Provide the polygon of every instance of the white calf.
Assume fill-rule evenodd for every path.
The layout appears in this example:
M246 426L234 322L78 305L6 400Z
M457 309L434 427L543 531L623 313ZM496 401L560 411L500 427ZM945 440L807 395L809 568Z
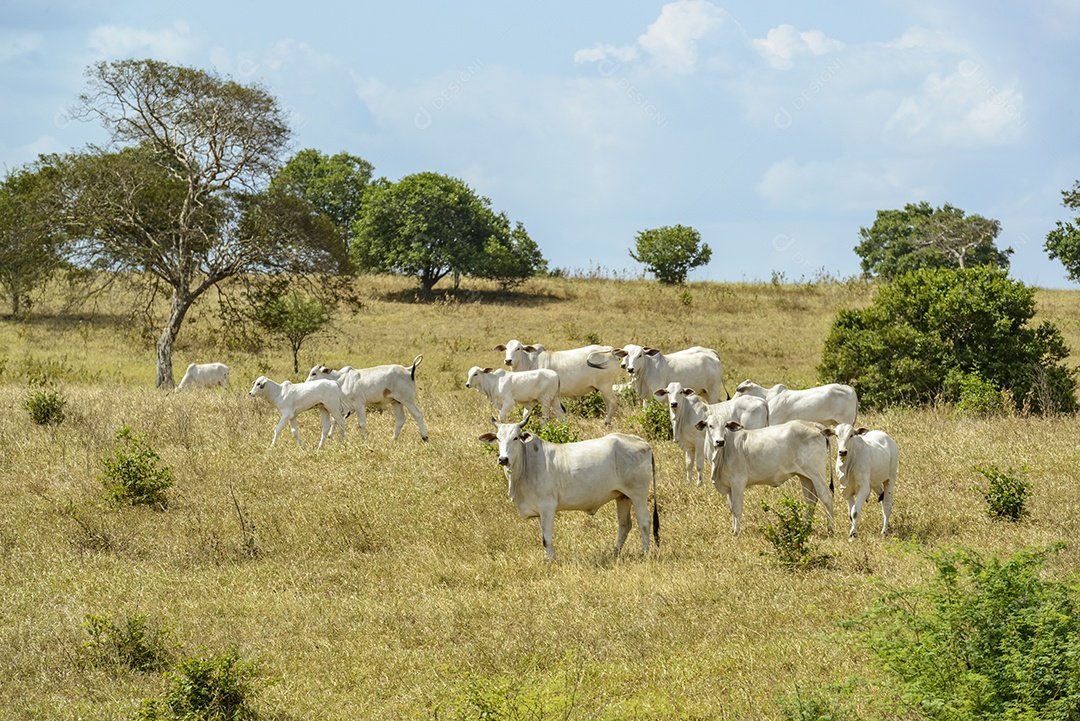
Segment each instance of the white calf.
M665 354L656 349L632 345L611 351L614 356L621 359L621 366L627 370L636 391L643 401L649 398L656 390L667 387L668 383L679 382L686 388L691 388L707 397L710 403L717 403L729 396L724 382L722 364L716 351L710 348L696 346L672 353ZM599 367L604 363L595 357L590 360L590 366Z
M851 386L835 383L802 390L793 390L780 383L767 390L752 381L746 380L736 388L736 394L752 395L766 400L769 410L769 425L779 425L794 419L815 422L831 427L842 423L854 424L858 406L857 394Z
M502 369L482 368L475 366L469 370L466 384L467 388L477 388L492 404L499 412L498 420L502 423L506 422L510 412L516 405L521 404L530 412L539 403L548 417L553 415L561 421L565 416L559 397L559 378L557 373L549 369L538 369L529 371L509 372Z
M523 345L519 340L511 340L504 344L495 346L494 351L505 351L504 364L514 372L542 368L553 370L558 374L560 382L560 396L566 398L577 398L596 390L602 395L606 408L605 424L610 425L616 409L617 398L613 387L619 376L619 366L613 363L602 368L593 367L589 362L590 355L597 353L611 354L612 346L592 345L580 348L561 351L548 351L541 345Z
M416 402L416 391L415 372L424 356L417 355L411 367L391 364L359 369L347 366L334 370L324 366L314 366L309 373L308 380L325 379L335 380L340 384L345 396L345 404L351 413L356 413L362 436L366 438L366 407L383 408L389 405L395 416L394 440L398 438L405 423L405 408L412 415L418 426L423 441L427 441L428 437L422 413Z
M882 534L887 533L898 469L898 445L888 434L882 431L863 428L854 429L850 424L840 424L836 428L838 455L836 463L837 478L841 486L841 494L847 502L850 521L849 539L856 537L856 521L871 491L875 492L882 507L883 517Z
M335 382L330 380L318 380L295 384L287 380L279 384L262 375L254 381L249 396L264 398L273 404L281 414L280 420L275 428L271 444L272 448L285 425L289 424L298 444L302 447L296 418L299 413L317 407L320 412L322 423L322 432L318 447L322 448L326 439L330 435L333 421L338 424L342 441L344 441L343 395L341 387Z
M230 367L222 363L213 363L201 364L191 363L187 368L184 375L176 388L177 391L193 387L207 387L218 385L228 388Z

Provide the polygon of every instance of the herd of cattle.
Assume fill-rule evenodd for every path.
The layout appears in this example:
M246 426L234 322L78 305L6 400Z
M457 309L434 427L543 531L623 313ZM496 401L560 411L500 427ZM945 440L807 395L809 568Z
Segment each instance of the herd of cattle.
M509 497L522 517L539 519L547 559L554 559L553 528L556 511L579 510L592 514L610 501L616 501L618 529L615 552L620 552L636 515L645 554L652 538L659 543L655 461L650 443L637 436L619 433L573 443L550 443L524 430L536 406L560 419L565 416L560 398L577 398L597 390L604 399L607 425L615 414L621 370L626 369L638 398L658 400L668 406L674 440L684 452L687 482L703 485L707 458L714 487L729 500L734 533L739 534L745 489L753 485L779 486L796 476L801 484L809 521L819 500L824 505L829 531L833 530L833 484L827 480L831 438L837 439L836 477L848 508L850 540L856 536L856 522L871 492L880 500L883 512L882 534L888 531L898 460L898 445L886 432L855 427L858 403L854 388L836 383L797 391L780 384L767 389L746 380L730 395L723 379L722 364L715 350L698 346L670 354L633 344L619 348L597 345L557 352L512 340L493 349L504 353L503 369L471 367L465 385L484 394L497 411L496 432L480 435L480 440L498 446L498 461L508 481ZM355 413L362 434L366 436L366 408L390 408L395 415L394 439L400 436L408 409L426 442L428 437L422 413L416 402L416 370L424 357L418 354L410 367L394 364L365 368L313 366L305 383L277 382L260 375L248 394L271 402L280 412L271 447L288 424L299 445L297 414L317 407L323 419L319 448L336 429L344 440L345 418ZM219 363L190 365L177 389L228 384L228 367ZM525 410L521 422L508 423L509 413L520 404ZM651 482L654 502L651 518L647 506Z

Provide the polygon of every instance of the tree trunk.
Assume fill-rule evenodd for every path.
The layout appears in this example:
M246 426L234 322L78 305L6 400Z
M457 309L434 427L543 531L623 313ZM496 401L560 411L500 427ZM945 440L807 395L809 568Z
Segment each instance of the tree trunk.
M157 371L155 384L157 388L169 390L175 387L172 359L173 344L179 332L186 314L194 300L187 292L174 288L168 319L157 344Z

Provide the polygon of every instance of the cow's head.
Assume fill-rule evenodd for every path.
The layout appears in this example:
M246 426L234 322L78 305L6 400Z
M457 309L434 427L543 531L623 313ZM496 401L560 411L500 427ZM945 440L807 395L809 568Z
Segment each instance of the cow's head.
M252 387L249 392L249 396L259 396L264 395L267 384L269 380L266 376L259 376L254 382Z
M493 369L491 368L482 368L475 366L469 370L465 387L467 388L471 388L475 386L478 378L481 374L491 373Z
M515 339L510 341L504 345L500 344L494 347L495 351L505 352L504 365L508 367L512 370L516 370L521 366L523 353L534 353L541 349L543 346L529 345L524 345L520 341Z
M491 420L497 429L496 433L486 433L478 437L483 443L498 443L498 464L512 471L517 465L523 451L522 445L530 440L533 436L523 429L530 417L530 412L526 411L520 423L498 423L493 416Z
M695 393L693 389L685 388L677 381L669 384L666 388L662 388L654 391L653 395L659 402L668 404L670 416L674 424L679 411L680 404Z
M327 379L331 377L332 369L322 365L317 365L312 367L306 380Z
M863 435L870 430L866 428L855 428L849 424L844 423L836 426L835 430L826 432L825 435L835 435L837 442L837 447L838 459L842 460L847 458L853 447L857 445Z

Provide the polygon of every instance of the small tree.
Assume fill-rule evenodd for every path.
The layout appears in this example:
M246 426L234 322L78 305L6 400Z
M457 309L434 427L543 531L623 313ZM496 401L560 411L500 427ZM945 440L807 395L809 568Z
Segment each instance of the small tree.
M839 311L825 344L819 374L822 381L848 383L856 388L862 408L929 403L939 398L958 401L947 394L965 386L954 379L978 376L982 383L1010 392L1018 407L1037 413L1074 412L1077 408L1075 371L1061 364L1070 355L1059 330L1047 320L1035 327L1027 325L1035 316L1035 289L1008 278L1004 271L984 266L960 270L926 269L910 272L879 288L871 306L864 309Z
M518 221L513 230L492 235L485 244L483 255L478 266L474 271L474 275L494 280L498 283L504 291L516 287L528 279L546 270L547 264L539 248L526 231L523 224ZM500 221L509 225L504 215L500 214Z
M636 261L641 263L662 283L668 285L684 285L689 270L707 264L711 258L711 250L709 246L701 242L700 234L693 228L679 225L641 231L637 234L635 249L630 251L630 256Z
M1068 222L1057 221L1055 229L1048 233L1045 248L1050 258L1059 260L1065 267L1069 279L1075 282L1080 282L1080 217ZM1071 190L1062 191L1063 205L1074 210L1080 209L1080 181L1078 180Z
M66 237L56 221L52 195L49 191L57 171L45 162L37 166L9 171L0 186L0 285L9 297L13 316L17 317L29 309L31 292L42 286L63 263Z
M272 290L265 290L255 302L255 320L260 326L273 335L282 337L288 342L292 351L294 374L299 372L298 354L303 343L309 338L323 331L332 318L329 307L318 298L307 296L297 291L280 294Z

